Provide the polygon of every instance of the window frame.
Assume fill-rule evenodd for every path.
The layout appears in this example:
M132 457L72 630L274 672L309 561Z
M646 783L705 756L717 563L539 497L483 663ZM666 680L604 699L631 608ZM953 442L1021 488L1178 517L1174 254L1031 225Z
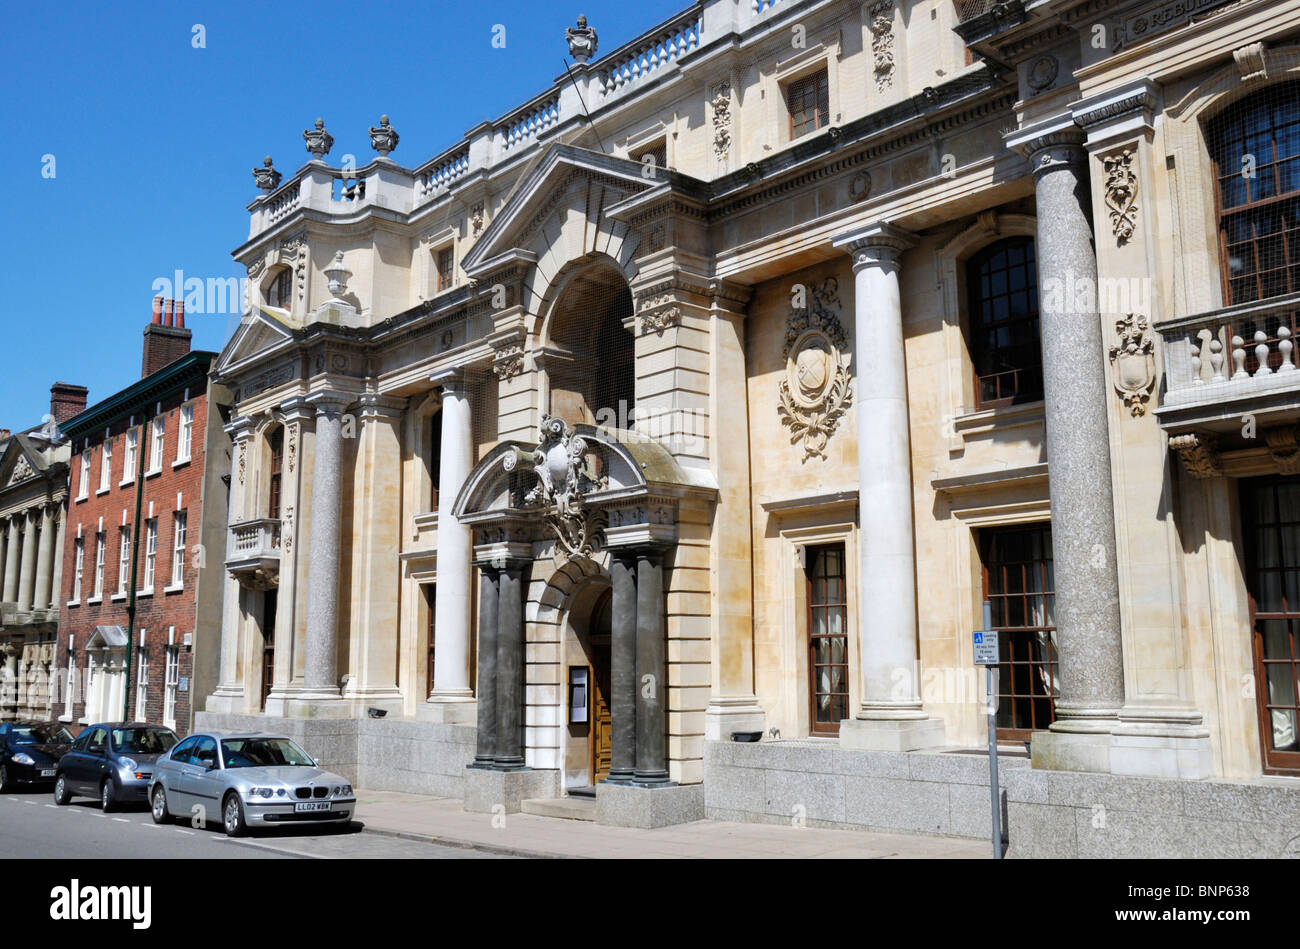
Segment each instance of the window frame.
M96 536L96 557L94 583L92 600L103 600L106 553L106 531L97 531Z
M176 707L178 703L179 669L180 646L173 643L164 647L164 695L163 724L167 727L174 729L176 722Z
M959 263L963 277L965 316L965 343L970 361L974 412L1039 402L1044 400L1040 303L1037 271L1038 251L1036 238L1029 235L1013 234L998 238L980 247ZM1012 317L986 324L982 322L982 309L986 300L979 286L978 268L1010 250L1011 244L1029 250L1033 258L1025 257L1020 266L1032 265L1032 287L1027 283L1021 291L1013 291L1008 287L1004 294L990 294L989 303L999 296L1010 298L1013 293L1024 292L1033 310L1033 316ZM1009 331L1022 324L1032 324L1035 341L1034 350L1037 359L1036 366L1017 367L997 373L979 373L985 352L1002 352L1004 347L986 348L982 339L990 330L1005 329ZM1021 390L1018 376L1012 395L984 398L983 380L995 375L1024 374L1031 371L1038 377L1037 390ZM1012 266L1009 262L1000 272L1010 275Z
M141 647L138 658L138 668L136 680L137 689L136 698L136 721L147 722L148 651Z
M84 537L76 537L74 541L74 570L72 603L80 603L82 591L84 579L84 567L85 541Z
M84 500L88 498L90 493L90 482L92 462L89 448L82 450L81 457L81 473L79 489L77 500Z
M178 434L175 465L192 460L192 445L194 406L191 402L180 407L180 412L178 424Z
M145 475L150 475L158 473L162 470L165 451L165 417L159 416L150 421L150 448L149 467Z
M840 721L852 717L850 646L852 634L849 621L849 579L847 545L843 540L805 545L804 550L805 613L804 642L808 658L809 735L819 737L832 737L839 735ZM824 694L832 696L830 709L834 710L834 697L843 695L845 717L826 722L819 721L817 713L818 697L824 693L819 690L817 672L818 667L838 667L843 669L842 692L833 691ZM843 662L817 664L814 639L843 639ZM841 618L841 632L837 634L828 633L815 635L815 609L827 609L828 631L830 610L837 609ZM833 550L839 555L839 574L816 577L813 572L814 556ZM842 595L838 602L831 601L815 602L814 595L817 579L827 583L834 578L841 583Z
M119 486L127 485L134 482L137 464L136 452L138 451L139 431L133 425L124 434L123 469L123 477Z
M100 480L97 492L104 492L110 489L112 480L112 448L111 439L106 439L101 446Z
M146 540L144 582L144 586L139 592L152 593L155 587L156 573L156 562L158 517L146 519Z
M454 242L450 242L432 249L433 258L435 294L440 294L454 288L456 280L456 267ZM444 253L447 257L448 267L445 273L442 265Z
M184 567L186 547L187 511L176 511L173 518L173 549L171 586L177 588L184 588Z
M128 525L123 525L120 529L119 562L119 576L116 595L125 595L128 591L128 586L130 575L131 534L132 528Z
M793 142L829 127L831 123L829 62L821 60L813 68L781 81L781 98L786 114L786 132L788 141ZM792 99L796 92L802 93L805 85L811 83L813 88L812 113L813 125L799 132L796 128L807 124L805 119L796 126L796 112L792 107ZM808 111L809 106L803 106L798 113L802 115Z

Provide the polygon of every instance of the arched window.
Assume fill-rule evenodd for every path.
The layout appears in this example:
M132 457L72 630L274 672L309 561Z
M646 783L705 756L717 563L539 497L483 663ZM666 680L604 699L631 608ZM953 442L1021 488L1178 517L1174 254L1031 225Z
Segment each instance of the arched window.
M1294 81L1266 88L1231 105L1208 124L1209 147L1216 169L1220 255L1226 306L1300 291L1300 82Z
M442 410L438 409L429 419L429 452L427 462L431 483L431 492L429 506L430 511L439 510L439 495L441 452Z
M968 309L969 346L974 368L977 408L985 408L1034 401L1043 397L1035 250L1033 237L1019 236L998 241L979 252L968 261L966 270Z
M635 405L635 337L628 327L634 311L630 288L621 273L605 263L586 269L566 285L552 317L547 369L550 381L550 414L564 418L569 424L592 423L630 429Z
M266 292L266 299L267 305L284 309L292 309L292 281L293 273L292 268L285 267L276 274L269 285Z

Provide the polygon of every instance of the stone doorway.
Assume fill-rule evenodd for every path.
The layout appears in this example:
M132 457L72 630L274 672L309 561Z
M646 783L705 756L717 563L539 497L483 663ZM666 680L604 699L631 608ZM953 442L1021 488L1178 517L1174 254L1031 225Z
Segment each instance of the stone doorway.
M611 665L611 615L612 591L606 590L598 602L591 621L589 638L590 642L591 724L589 744L591 749L590 783L592 787L608 777L612 759L612 740L610 699L611 689L610 675Z

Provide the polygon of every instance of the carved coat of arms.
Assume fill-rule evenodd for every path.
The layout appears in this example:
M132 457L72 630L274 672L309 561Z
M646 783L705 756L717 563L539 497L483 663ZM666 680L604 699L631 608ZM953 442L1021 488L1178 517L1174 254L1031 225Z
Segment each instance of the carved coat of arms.
M788 319L783 354L786 361L785 377L780 381L778 414L783 424L790 427L791 444L802 442L804 462L813 457L825 458L826 446L852 401L851 379L848 372L849 358L845 333L833 309L839 306L837 281L832 276L808 293L809 301L803 308L795 308Z
M1116 333L1120 341L1110 347L1114 386L1135 418L1144 415L1155 381L1154 341L1145 335L1148 325L1146 318L1131 313L1116 321Z
M588 503L586 494L605 488L608 478L596 474L592 448L583 437L574 434L563 418L543 416L538 446L530 455L520 452L506 456L503 463L506 470L527 469L536 474L538 481L523 497L524 506L547 506L546 518L561 548L569 556L590 556L599 549L601 534L605 525L605 511Z

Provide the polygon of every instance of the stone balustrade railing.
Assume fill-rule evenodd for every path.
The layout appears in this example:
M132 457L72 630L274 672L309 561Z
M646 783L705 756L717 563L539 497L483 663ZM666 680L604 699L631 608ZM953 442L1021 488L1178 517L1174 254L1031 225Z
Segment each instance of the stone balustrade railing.
M470 169L469 144L460 144L451 150L437 157L417 170L420 199L425 199L441 191L463 176Z
M1300 292L1260 302L1244 303L1206 313L1159 322L1155 327L1162 339L1165 385L1162 407L1220 403L1286 388L1300 388L1295 338L1300 311Z
M503 152L535 140L560 120L559 93L551 93L514 111L495 124Z
M702 18L697 10L692 9L661 26L645 34L601 60L596 74L600 83L602 100L607 100L658 73L684 55L698 48L700 44Z
M280 543L281 523L278 519L260 518L231 525L229 532L229 560L243 560L268 556L278 556Z

